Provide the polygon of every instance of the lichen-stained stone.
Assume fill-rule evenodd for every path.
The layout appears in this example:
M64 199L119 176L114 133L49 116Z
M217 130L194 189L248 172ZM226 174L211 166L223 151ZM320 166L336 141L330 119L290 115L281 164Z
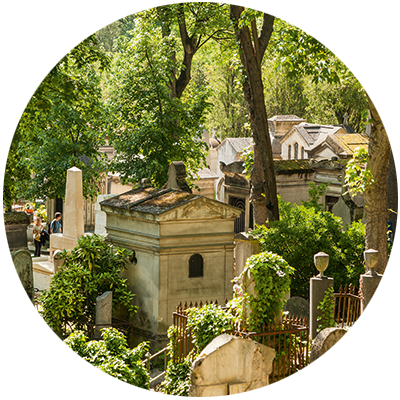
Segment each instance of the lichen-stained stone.
M310 362L314 361L321 356L333 346L345 335L346 331L345 329L332 327L333 328L326 328L319 332L312 344L310 356Z
M212 392L221 385L228 385L228 394L239 393L256 389L268 385L269 381L269 376L272 371L272 364L275 357L275 350L252 340L224 334L214 339L201 353L193 363L191 375L190 397L204 397L207 389L207 393ZM220 394L207 394L215 396Z

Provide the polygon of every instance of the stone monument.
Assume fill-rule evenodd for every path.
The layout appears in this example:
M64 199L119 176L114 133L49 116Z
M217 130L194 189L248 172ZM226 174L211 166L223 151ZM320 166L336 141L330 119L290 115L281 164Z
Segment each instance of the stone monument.
M319 332L312 344L310 356L310 362L314 361L321 356L332 347L344 336L347 331L342 328L338 328L332 327L330 328L326 328Z
M96 310L95 323L100 325L105 324L112 324L112 291L106 291L100 296L96 297ZM96 325L95 332L95 337L101 337L101 329L104 327L97 327Z
M82 177L82 171L75 167L74 167L67 170L66 191L65 203L63 217L63 233L50 234L50 259L53 260L53 252L57 249L73 249L76 245L78 240L84 233L83 200Z
M12 255L13 262L18 275L21 282L28 296L33 303L34 301L34 285L33 280L32 259L29 251L22 249L14 252Z
M222 334L214 339L210 344L205 347L197 359L193 362L190 380L189 397L204 397L228 395L246 392L269 385L269 375L271 374L273 361L276 355L275 350L252 340L241 338L226 334Z

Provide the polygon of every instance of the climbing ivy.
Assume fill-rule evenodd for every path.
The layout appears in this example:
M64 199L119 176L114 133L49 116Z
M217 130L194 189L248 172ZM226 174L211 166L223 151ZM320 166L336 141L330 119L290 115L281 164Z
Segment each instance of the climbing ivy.
M245 298L244 305L248 303L252 312L243 322L246 327L252 331L261 332L264 324L266 325L272 322L276 316L280 315L285 299L285 295L290 289L291 278L289 276L293 274L294 270L283 258L271 252L264 252L254 255L249 258L241 275L242 280L249 272L252 276L255 284L254 291L254 295L244 291Z
M317 328L317 332L319 332L326 328L335 327L336 323L334 319L334 315L335 303L333 294L335 289L331 285L325 292L324 297L320 304L317 307L317 309L322 311L322 314L316 319L320 323Z

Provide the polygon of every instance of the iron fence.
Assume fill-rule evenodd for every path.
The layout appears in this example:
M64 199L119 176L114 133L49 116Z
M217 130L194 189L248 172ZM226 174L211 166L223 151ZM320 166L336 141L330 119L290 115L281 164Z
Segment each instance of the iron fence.
M228 331L225 333L252 339L260 343L275 349L276 353L270 378L271 383L275 382L284 378L303 368L309 364L309 354L310 346L308 320L299 318L285 316L280 325L272 324L263 327L262 332L232 331ZM183 307L181 303L173 314L173 324L175 328L175 352L172 356L173 362L181 362L195 346L193 342L191 331L187 324L188 317L187 312L187 308L196 307L201 307L202 303L198 304L186 303Z
M335 310L334 317L337 327L343 328L352 326L356 321L359 317L361 313L361 297L356 293L356 289L352 284L344 287L340 286L339 293L334 293L335 303Z

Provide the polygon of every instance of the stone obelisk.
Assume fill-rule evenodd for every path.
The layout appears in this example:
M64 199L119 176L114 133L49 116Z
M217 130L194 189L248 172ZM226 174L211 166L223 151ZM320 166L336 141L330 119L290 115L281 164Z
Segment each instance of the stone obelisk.
M53 252L58 249L71 249L75 247L78 239L84 234L83 200L82 175L82 171L75 167L73 167L67 170L66 189L65 203L63 213L63 233L50 234L50 258L53 259Z

